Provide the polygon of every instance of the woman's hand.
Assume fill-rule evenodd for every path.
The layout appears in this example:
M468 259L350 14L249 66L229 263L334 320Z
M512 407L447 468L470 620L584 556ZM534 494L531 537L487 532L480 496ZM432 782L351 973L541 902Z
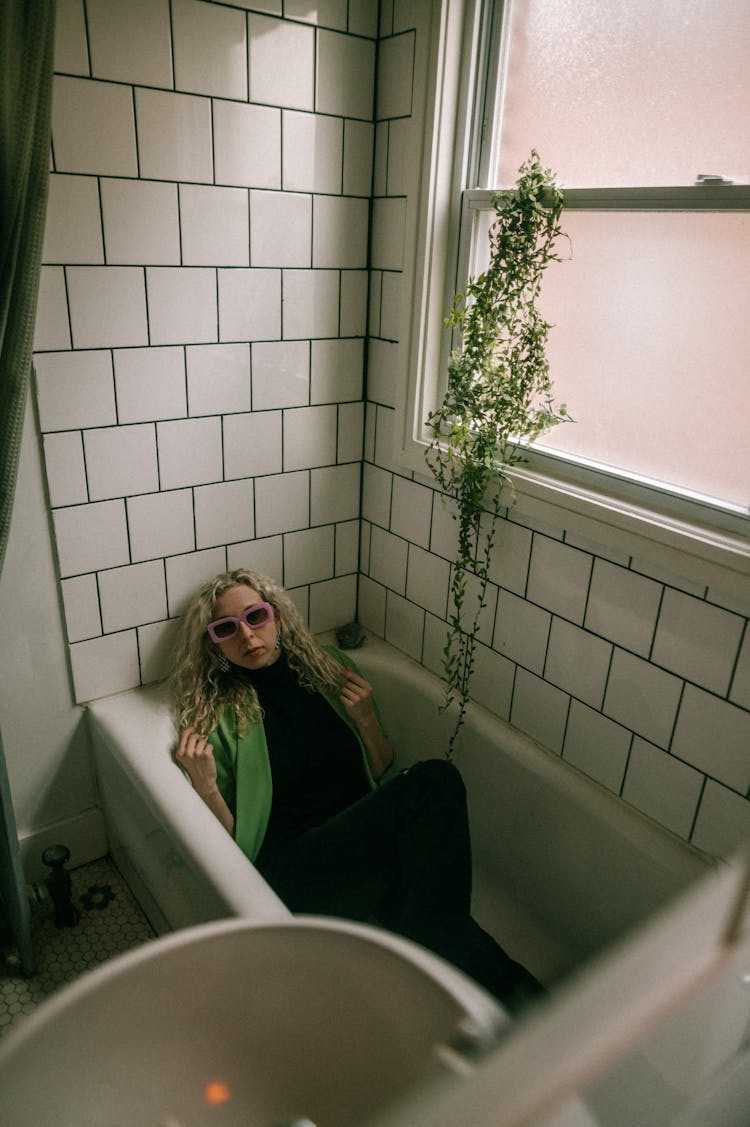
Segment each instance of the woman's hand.
M345 667L343 673L345 680L340 696L341 701L349 715L358 726L363 722L367 724L376 719L373 706L373 688L367 681L353 670Z
M217 785L217 770L212 747L206 739L191 727L184 730L180 735L175 755L176 761L186 772L194 789L208 807L230 834L234 834L235 820Z
M211 744L191 727L186 729L181 733L175 755L177 762L186 771L195 790L203 797L216 789L217 772Z
M372 685L352 669L343 667L342 672L345 680L339 697L347 713L356 724L364 745L373 778L378 779L390 765L393 759L393 749L385 738L374 710Z

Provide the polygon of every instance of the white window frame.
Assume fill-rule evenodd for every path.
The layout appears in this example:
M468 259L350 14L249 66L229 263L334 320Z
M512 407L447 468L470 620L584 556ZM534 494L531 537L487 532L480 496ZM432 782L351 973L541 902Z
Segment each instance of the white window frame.
M402 345L408 370L397 409L396 458L402 466L430 479L424 457L431 441L424 421L438 403L449 343L443 320L467 270L460 234L475 212L489 203L490 192L466 188L478 163L479 148L472 124L483 120L483 76L502 63L503 43L489 61L486 28L494 5L484 0L436 0L422 45L425 86L423 157L409 194L417 197L406 239L413 261L407 262ZM615 551L649 560L651 564L737 600L739 607L750 605L750 519L739 510L719 510L691 496L668 492L656 483L610 475L578 459L537 452L530 463L512 470L518 512ZM565 208L685 209L750 208L750 187L732 187L730 204L724 185L703 185L699 188L583 189L565 191Z

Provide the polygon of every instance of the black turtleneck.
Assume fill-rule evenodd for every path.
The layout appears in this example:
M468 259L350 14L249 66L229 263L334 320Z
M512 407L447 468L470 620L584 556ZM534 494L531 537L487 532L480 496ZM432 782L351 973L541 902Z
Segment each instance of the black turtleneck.
M255 688L264 714L263 720L271 767L273 790L271 814L261 853L323 822L369 792L360 745L354 733L319 693L312 693L301 686L283 653L273 665L247 673L248 678Z

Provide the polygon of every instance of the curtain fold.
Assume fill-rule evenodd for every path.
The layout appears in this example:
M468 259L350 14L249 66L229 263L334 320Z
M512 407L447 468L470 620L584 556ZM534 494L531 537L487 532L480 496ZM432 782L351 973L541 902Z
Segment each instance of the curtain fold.
M54 0L3 0L0 9L0 569L4 560L9 532L26 397L29 380L49 177L51 97L54 41Z
M23 425L24 409L30 375L49 176L51 98L54 49L55 0L0 0L0 574L3 566L9 535ZM17 944L24 970L30 974L34 966L29 906L21 863L15 819L0 732L0 897L4 916Z

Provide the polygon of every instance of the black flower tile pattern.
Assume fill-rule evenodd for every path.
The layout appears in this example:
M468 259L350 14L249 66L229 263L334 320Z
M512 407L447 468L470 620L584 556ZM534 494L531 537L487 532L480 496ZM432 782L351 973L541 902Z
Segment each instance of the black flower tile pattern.
M0 961L0 1036L7 1032L55 991L108 960L154 938L155 934L133 895L109 858L104 858L71 871L71 900L78 913L78 922L72 927L56 927L52 900L46 899L32 906L34 950L37 962L37 972L29 978L21 974L15 959L6 957Z

